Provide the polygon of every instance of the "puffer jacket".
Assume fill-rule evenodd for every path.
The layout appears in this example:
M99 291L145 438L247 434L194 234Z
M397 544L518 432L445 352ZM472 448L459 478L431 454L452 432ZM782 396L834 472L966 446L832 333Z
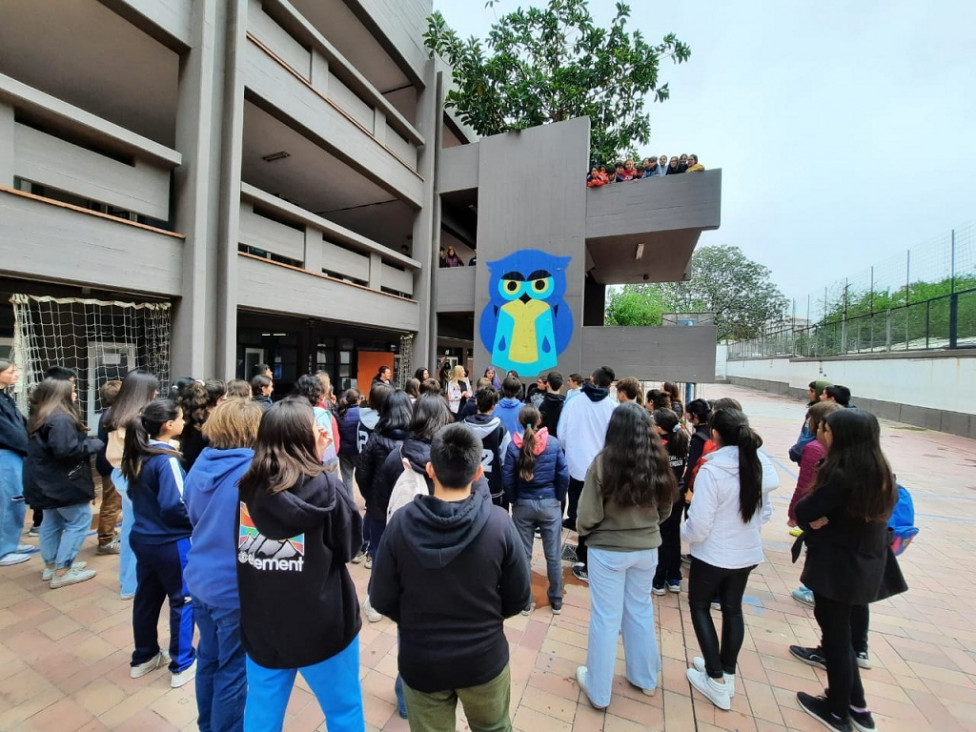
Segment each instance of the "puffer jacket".
M519 464L524 436L517 433L509 444L502 474L506 497L510 503L516 503L519 498L528 499L555 498L562 501L567 493L570 477L569 470L564 451L558 439L551 436L545 427L536 432L533 452L536 456L532 481L525 481L519 474Z

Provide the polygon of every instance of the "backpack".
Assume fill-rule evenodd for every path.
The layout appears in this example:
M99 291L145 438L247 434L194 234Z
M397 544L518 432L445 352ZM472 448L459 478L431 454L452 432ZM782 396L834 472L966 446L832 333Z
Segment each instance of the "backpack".
M429 495L427 484L423 476L414 471L407 459L402 457L402 450L400 454L404 470L397 479L391 493L386 515L388 523L396 511L412 502L417 495Z
M891 545L891 550L896 557L904 552L919 532L918 528L914 524L915 514L913 500L907 488L896 483L898 490L898 499L888 523L889 528L893 531L893 539Z

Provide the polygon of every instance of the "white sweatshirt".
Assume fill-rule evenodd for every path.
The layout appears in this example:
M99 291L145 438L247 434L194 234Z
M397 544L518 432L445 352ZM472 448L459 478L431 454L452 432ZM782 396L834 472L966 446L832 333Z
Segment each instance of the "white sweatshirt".
M739 509L739 447L729 446L708 454L695 479L694 493L687 520L681 528L681 538L689 542L691 555L713 566L729 569L743 568L761 563L764 559L760 527L771 519L772 509L768 494L779 486L779 480L774 467L765 454L758 452L762 470L762 504L747 524L743 522Z
M595 457L604 447L607 429L612 413L618 404L607 396L598 401L591 400L587 391L583 390L581 394L570 401L565 402L558 421L557 434L564 447L571 478L581 481L585 480L587 470Z

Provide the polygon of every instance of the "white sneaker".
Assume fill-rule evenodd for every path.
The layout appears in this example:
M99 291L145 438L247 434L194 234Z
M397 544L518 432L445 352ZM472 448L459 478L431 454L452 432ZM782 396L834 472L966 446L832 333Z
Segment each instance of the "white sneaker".
M594 703L590 697L586 686L586 682L588 671L586 666L578 666L576 674L577 682L580 688L583 692L591 706L600 711L603 711L608 707L604 706L599 706Z
M530 604L520 611L521 615L526 616L530 616L532 613L536 605L534 601L530 601Z
M41 576L42 581L49 581L55 576L55 569L45 567ZM72 568L83 569L88 566L86 561L79 561L72 564Z
M51 578L50 583L51 589L56 589L61 587L86 581L95 577L97 573L96 570L73 566L64 574L59 576L55 572Z
M367 595L363 603L364 609L364 613L368 621L372 623L378 622L382 620L383 616L373 608Z
M169 653L162 649L156 656L149 660L135 666L130 666L130 678L136 679L144 676L161 667L168 665L171 659Z
M729 710L731 706L730 697L726 685L711 678L703 671L699 671L695 668L689 668L686 672L689 682L718 708L724 710Z
M40 550L37 546L29 544L19 544L16 550L16 553L25 554L31 555L30 554L36 553Z
M734 674L723 673L723 676L730 699L734 697L735 691L735 678ZM703 658L699 656L695 656L693 659L693 664L695 669L705 674L705 662Z
M188 667L182 671L178 672L172 674L170 684L172 688L179 688L186 684L195 678L197 663L195 658L193 663Z
M30 559L31 555L17 552L11 552L0 558L0 567L5 566L12 566L26 561Z
M363 566L367 569L372 569L373 563L373 557L368 554L363 562Z

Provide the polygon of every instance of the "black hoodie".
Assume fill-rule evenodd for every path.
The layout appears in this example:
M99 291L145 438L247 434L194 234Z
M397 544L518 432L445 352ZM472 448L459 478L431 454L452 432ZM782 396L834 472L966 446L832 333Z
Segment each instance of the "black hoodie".
M400 673L409 687L428 693L481 685L496 677L509 661L509 647L503 631L503 621L524 609L530 602L530 575L523 545L506 511L491 504L489 491L476 488L467 499L451 503L432 496L421 496L395 513L388 525L374 562L370 584L370 600L374 609L398 622L400 636L398 660Z
M325 473L306 480L291 489L239 503L237 573L241 610L241 639L247 654L263 667L277 669L297 668L315 664L334 656L347 647L361 629L358 598L346 565L359 550L362 542L362 520L355 505L333 473Z

